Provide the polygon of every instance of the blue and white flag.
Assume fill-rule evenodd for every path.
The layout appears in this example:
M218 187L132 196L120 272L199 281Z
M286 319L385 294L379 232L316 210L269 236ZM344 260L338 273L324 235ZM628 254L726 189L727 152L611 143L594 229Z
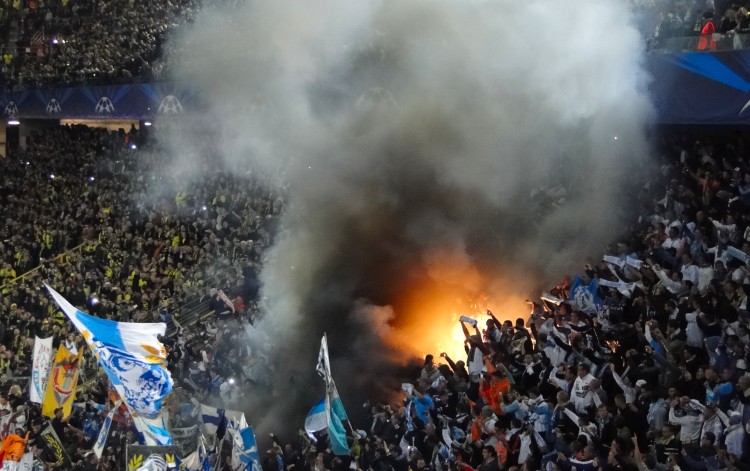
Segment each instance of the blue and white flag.
M574 308L578 309L588 314L595 314L599 306L601 306L601 299L597 296L598 282L597 278L592 279L588 285L585 285L581 276L576 276L570 290L570 301Z
M98 459L101 459L102 454L105 446L114 415L122 402L118 401L114 405L107 415L102 425L97 439L93 447L93 450Z
M246 426L241 429L235 430L230 430L233 438L233 444L231 462L233 469L243 471L261 471L260 462L260 458L253 428L250 426Z
M412 412L413 408L413 399L406 404L405 410L406 428L407 432L413 431L415 427L414 426Z
M305 430L310 437L313 438L312 434L319 431L323 430L328 427L328 421L326 415L326 400L324 398L312 407L305 420Z
M348 420L343 405L332 377L328 352L327 337L324 333L321 343L321 347L318 358L316 369L326 383L325 414L328 430L329 439L331 443L331 448L335 455L349 455L350 453L343 421Z
M173 381L166 365L166 350L157 337L165 334L166 327L165 323L124 323L93 317L77 309L53 289L47 286L55 301L80 332L95 355L99 364L106 372L114 389L123 400L133 414L146 418L158 418L165 397L172 391Z
M207 435L216 435L218 429L221 424L222 420L225 420L224 415L224 410L203 404L200 404L201 416L203 427L202 426L203 432Z
M152 419L133 414L132 418L136 427L138 437L140 442L147 446L165 446L172 445L172 439L167 427L168 419L166 410L161 413L159 417Z
M229 421L239 424L240 427L244 428L247 424L245 417L243 412L222 409L200 403L200 412L203 425L202 429L204 434L209 435L216 435L219 428L220 428L222 421L228 421L225 425L227 427L231 425Z

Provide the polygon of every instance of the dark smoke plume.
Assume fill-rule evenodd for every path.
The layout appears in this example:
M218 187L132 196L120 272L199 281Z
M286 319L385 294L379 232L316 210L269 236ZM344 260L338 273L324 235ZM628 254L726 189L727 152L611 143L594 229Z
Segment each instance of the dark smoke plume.
M250 411L255 424L275 429L300 425L304 411L323 395L323 385L313 372L321 333L328 332L333 356L333 370L345 403L352 409L356 398L378 395L403 357L398 347L381 340L407 327L435 322L426 311L422 320L400 318L399 303L415 285L474 290L527 292L564 275L586 255L599 252L616 231L622 215L622 193L630 171L646 158L644 127L650 111L640 67L642 44L637 31L628 24L628 2L617 0L380 0L249 0L230 9L205 11L188 33L173 39L185 51L175 77L192 83L206 102L205 128L210 128L229 167L273 173L289 195L281 231L262 272L265 317L260 327L278 347L276 399L251 398L251 405L265 404L263 412ZM202 142L186 132L176 136L177 150L201 149ZM435 269L435 260L448 260L471 270Z

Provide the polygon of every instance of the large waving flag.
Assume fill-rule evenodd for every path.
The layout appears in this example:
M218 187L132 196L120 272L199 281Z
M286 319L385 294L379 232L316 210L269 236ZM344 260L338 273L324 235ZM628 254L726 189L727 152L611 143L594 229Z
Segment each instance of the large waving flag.
M32 371L31 382L29 390L30 401L41 405L45 395L46 387L49 376L49 371L53 361L53 352L52 343L53 337L42 339L36 336L33 351Z
M328 429L328 433L331 444L331 448L335 455L350 455L350 450L347 442L346 431L343 424L348 418L345 412L343 405L332 377L328 352L327 336L324 334L322 340L316 369L326 383L326 387L325 410L324 415Z
M53 289L47 286L54 299L66 315L80 332L95 355L99 364L106 372L114 388L134 415L155 420L158 416L164 400L173 388L173 381L166 367L166 350L157 337L166 333L166 323L124 323L93 317L77 309Z
M50 369L46 390L42 406L42 415L49 417L54 417L54 411L58 408L63 408L63 418L67 418L72 413L72 406L75 396L75 390L77 385L79 374L79 367L82 354L80 350L77 355L72 354L62 343L58 349L55 358L54 363Z

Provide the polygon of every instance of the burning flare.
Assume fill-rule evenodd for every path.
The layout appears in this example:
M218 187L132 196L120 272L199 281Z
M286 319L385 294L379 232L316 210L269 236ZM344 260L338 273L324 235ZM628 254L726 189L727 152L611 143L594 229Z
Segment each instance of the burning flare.
M395 316L392 327L385 334L385 340L405 355L423 357L427 354L433 354L437 362L439 353L446 352L454 361L465 360L464 342L465 335L459 319L463 316L476 320L479 331L483 333L489 316L486 311L490 309L499 321L510 320L514 322L518 317L526 319L529 308L525 302L525 296L511 292L501 275L483 275L475 265L463 257L442 253L431 257L426 263L429 278L407 283L402 295L394 303L393 308ZM470 335L476 332L469 326Z

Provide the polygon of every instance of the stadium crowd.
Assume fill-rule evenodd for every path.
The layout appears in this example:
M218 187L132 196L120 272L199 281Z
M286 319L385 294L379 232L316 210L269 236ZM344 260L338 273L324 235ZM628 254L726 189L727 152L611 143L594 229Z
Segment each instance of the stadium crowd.
M256 274L263 250L269 245L284 196L272 193L257 179L214 171L207 161L201 181L180 190L157 144L149 145L137 130L115 132L82 126L59 126L33 134L27 148L1 160L0 213L5 223L0 230L0 379L5 385L0 402L0 415L13 415L2 421L6 432L11 423L31 430L30 446L34 448L34 435L44 423L37 404L27 403L34 337L54 337L54 348L63 343L70 351L85 350L84 372L88 371L79 406L67 423L73 428L55 427L69 449L71 459L84 467L104 411L93 404L106 404L107 390L100 383L95 364L82 339L42 288L44 281L93 315L121 321L165 321L168 325L169 363L176 381L199 398L215 393L218 399L220 383L230 375L263 385L269 374L264 355L231 355L233 362L208 362L208 358L225 353L229 347L239 353L238 334L258 315L255 300L258 289ZM114 446L102 461L121 460L98 469L123 469L123 450ZM194 309L184 315L178 308L193 305ZM121 437L124 442L130 429L125 423Z
M666 134L660 148L662 159L658 174L642 186L638 223L596 263L588 264L576 280L565 279L537 302L530 302L531 317L502 321L490 312L476 320L464 319L466 358L451 358L444 353L430 354L396 400L372 405L370 422L350 438L355 469L379 471L404 470L634 470L750 470L750 317L747 307L750 282L747 265L750 248L750 176L747 141L740 137L715 136L697 140L695 134ZM308 442L302 450L276 448L266 464L277 471L280 458L287 469L346 469L349 462L324 450L326 442Z
M198 11L205 5L232 7L243 0L162 0L149 2L81 0L15 0L8 8L0 9L0 35L7 38L11 23L18 25L17 41L5 45L0 70L0 80L6 89L87 83L94 84L130 83L134 81L156 81L169 79L172 61L178 49L176 45L167 41L167 37L192 24ZM715 0L632 0L637 24L646 38L650 38L650 49L675 48L667 41L671 38L707 37L705 42L697 45L698 49L735 49L748 47L743 34L750 32L750 16L747 1ZM697 46L689 42L691 49Z
M333 456L323 435L283 443L278 437L262 459L265 471L324 470L420 471L574 470L750 470L750 315L747 304L750 291L750 149L743 137L666 133L659 146L660 168L638 193L640 212L631 229L596 263L587 264L575 280L567 278L530 306L528 317L512 313L488 313L464 324L466 356L458 359L436 351L389 401L371 405L368 421L350 430L351 456ZM128 413L118 413L103 457L97 461L91 450L110 403L107 385L81 338L41 288L44 281L93 315L124 321L165 321L170 328L164 341L177 387L169 404L172 427L187 428L198 423L194 410L181 408L193 400L234 408L244 390L267 387L276 367L268 362L269 341L254 351L243 340L257 317L258 273L284 204L284 195L269 190L260 178L219 171L209 160L200 171L202 178L185 187L171 171L167 153L136 128L115 132L81 126L53 127L32 135L27 148L0 160L0 317L0 422L4 436L25 436L41 469L125 470L125 444L136 441ZM61 2L23 2L20 19L23 40L30 42L43 30L43 54L11 57L2 62L6 85L44 86L59 83L162 78L165 69L163 40L168 30L190 22L198 3L189 0L160 2L72 0ZM46 419L27 394L34 337L54 337L55 345L85 352L82 382L72 416ZM700 33L710 21L721 35L748 30L749 16L742 3L682 1L640 2L658 27L657 38ZM58 462L39 436L49 422L63 443L71 463ZM217 469L232 470L225 452Z
M638 223L596 263L588 264L574 282L567 278L530 306L531 317L500 321L513 313L490 313L466 324L466 358L452 358L435 351L392 401L372 405L370 419L350 435L351 457L332 456L323 436L283 445L278 438L264 458L265 470L303 469L422 470L567 469L716 470L748 469L750 422L750 345L747 303L750 281L746 267L750 250L750 172L747 143L740 137L706 137L667 133L660 147L662 161L657 174L641 187ZM2 213L7 223L2 230L2 338L0 364L6 384L0 402L6 431L30 432L29 445L45 469L64 469L37 440L47 421L26 394L27 381L12 385L12 377L28 376L34 335L49 336L73 350L88 349L39 287L44 279L94 315L122 320L164 320L171 328L164 340L177 386L171 406L173 427L194 425L197 415L181 407L191 399L231 408L248 388L268 386L273 369L263 348L253 351L243 339L256 315L258 284L255 274L274 233L274 220L283 208L283 196L268 191L261 182L216 171L207 163L203 180L184 193L168 179L168 161L134 129L117 133L76 126L51 128L34 135L26 150L2 160ZM85 378L72 416L50 421L68 450L73 469L122 469L124 445L135 440L127 414L119 414L100 462L90 454L108 404L106 380L94 373ZM207 316L190 319L178 310L192 294L203 299ZM228 459L218 469L232 469Z
M134 81L161 80L166 78L162 51L169 33L173 33L192 22L198 10L198 2L194 0L172 0L147 2L82 0L37 2L32 0L22 2L16 14L19 30L16 48L11 47L3 65L3 76L7 89L15 86L34 87L80 83L97 84L130 83Z
M636 22L649 43L649 47L652 51L665 50L718 50L744 49L748 47L747 33L750 33L750 16L748 12L749 2L722 0L636 0Z

